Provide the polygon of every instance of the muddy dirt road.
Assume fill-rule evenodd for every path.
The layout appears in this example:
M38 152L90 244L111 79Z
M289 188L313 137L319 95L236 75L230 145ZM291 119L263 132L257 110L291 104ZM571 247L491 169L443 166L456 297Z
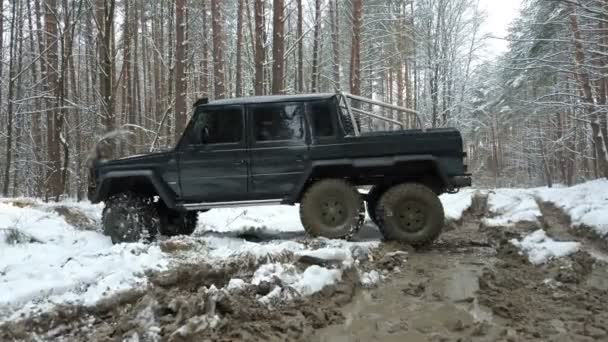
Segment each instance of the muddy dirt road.
M538 222L519 223L511 227L484 227L481 218L488 215L483 198L476 198L473 206L459 222L451 222L439 241L430 247L416 250L408 246L384 243L370 254L359 256L358 268L345 271L340 283L330 286L310 297L272 304L262 303L257 299L272 290L272 284L263 283L228 291L216 290L226 287L232 278L250 279L256 267L269 260L245 260L213 267L205 264L187 265L171 271L149 275L151 284L148 288L126 292L94 307L63 307L36 317L0 325L0 341L7 341L328 341L608 341L608 270L606 246L590 237L570 229L567 218L553 206L541 205L543 216ZM541 265L532 265L508 240L526 235L541 227L556 240L580 241L582 248L578 253ZM360 273L378 269L383 278L375 287L367 288L360 282ZM280 259L292 261L301 267L316 263L331 266L332 260L297 260L294 255L286 254ZM369 224L355 238L362 240L379 239L379 233ZM284 238L305 241L306 237L294 235ZM266 239L270 237L248 237L254 239Z

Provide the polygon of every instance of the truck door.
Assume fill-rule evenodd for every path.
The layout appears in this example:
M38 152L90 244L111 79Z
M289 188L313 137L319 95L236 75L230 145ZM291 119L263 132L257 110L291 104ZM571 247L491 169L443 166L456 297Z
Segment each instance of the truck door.
M240 200L247 196L248 188L248 172L247 165L248 155L246 144L243 106L238 105L234 106L203 106L198 109L193 122L187 131L187 143L180 147L182 151L179 162L180 184L182 191L182 198L189 202L214 202Z
M304 115L304 104L300 102L286 102L280 103L253 104L248 106L247 113L249 122L250 164L251 175L250 182L251 195L258 199L282 199L291 193L303 174L308 164L308 153L307 132Z

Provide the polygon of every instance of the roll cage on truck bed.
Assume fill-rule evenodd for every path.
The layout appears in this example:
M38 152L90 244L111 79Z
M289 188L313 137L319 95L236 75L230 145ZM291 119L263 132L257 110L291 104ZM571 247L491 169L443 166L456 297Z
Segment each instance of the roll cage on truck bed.
M386 238L417 245L430 243L440 235L445 213L437 195L471 185L471 178L463 161L465 156L461 134L455 129L426 129L418 113L413 110L345 93L284 96L268 96L231 99L208 102L205 98L194 103L194 113L181 139L172 151L131 157L110 161L97 158L92 162L89 195L92 203L105 202L102 220L105 232L115 243L154 239L158 234L169 235L191 234L196 227L199 212L216 208L279 204L291 205L300 204L300 218L305 229L310 235L332 238L349 238L361 227L366 212ZM367 193L358 190L365 187Z

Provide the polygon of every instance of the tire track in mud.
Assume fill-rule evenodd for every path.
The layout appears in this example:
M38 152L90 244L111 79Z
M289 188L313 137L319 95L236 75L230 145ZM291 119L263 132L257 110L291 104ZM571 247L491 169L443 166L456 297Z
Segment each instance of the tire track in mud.
M599 236L588 227L581 226L577 227L572 225L570 217L561 209L554 204L549 202L545 202L537 198L536 200L542 214L541 221L542 227L547 233L556 238L562 240L572 240L581 243L588 252L601 261L608 262L608 240Z

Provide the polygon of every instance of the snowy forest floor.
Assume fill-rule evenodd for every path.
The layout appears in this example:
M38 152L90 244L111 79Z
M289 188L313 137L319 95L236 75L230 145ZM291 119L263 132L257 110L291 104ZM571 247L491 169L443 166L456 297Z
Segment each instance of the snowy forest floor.
M472 190L442 197L448 219L444 233L433 245L421 249L383 241L376 227L369 220L352 241L331 240L306 237L299 222L297 207L281 207L215 210L200 215L200 225L193 236L165 239L153 244L123 244L114 246L99 231L101 206L79 203L47 204L31 199L0 199L0 341L26 340L49 341L202 341L207 340L330 341L588 341L608 339L608 199L608 181L599 180L568 188Z

